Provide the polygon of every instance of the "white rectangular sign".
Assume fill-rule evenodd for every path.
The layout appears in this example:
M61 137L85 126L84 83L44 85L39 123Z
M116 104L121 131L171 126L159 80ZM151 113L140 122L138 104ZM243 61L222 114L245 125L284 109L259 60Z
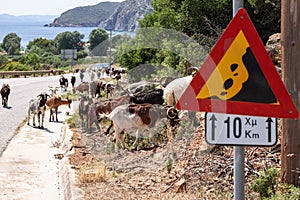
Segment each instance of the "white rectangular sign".
M274 146L277 142L277 118L261 117L255 116L237 115L214 113L206 113L205 118L205 136L207 143L211 144L230 145L253 146Z

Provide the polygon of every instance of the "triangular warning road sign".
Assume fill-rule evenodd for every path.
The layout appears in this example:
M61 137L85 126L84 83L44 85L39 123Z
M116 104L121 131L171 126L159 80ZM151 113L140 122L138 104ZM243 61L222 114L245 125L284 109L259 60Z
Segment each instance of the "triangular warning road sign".
M179 100L176 105L177 109L234 114L287 118L298 118L299 114L288 93L261 40L245 9L241 8L236 14L212 50L210 54L194 77L190 84Z

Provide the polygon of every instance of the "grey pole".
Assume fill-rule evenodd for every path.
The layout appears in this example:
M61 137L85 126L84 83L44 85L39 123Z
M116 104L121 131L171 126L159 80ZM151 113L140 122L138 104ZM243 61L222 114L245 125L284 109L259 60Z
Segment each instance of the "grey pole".
M234 17L239 8L245 7L244 6L244 1L242 0L233 0L233 15Z
M112 32L112 28L110 29L109 38L109 69L111 69L111 52L112 54L111 50L111 46Z
M234 200L244 200L245 198L245 193L244 188L245 182L244 163L245 156L244 155L244 146L234 146ZM242 0L233 0L233 16L235 16L235 15L238 10L238 9L243 7L244 1Z

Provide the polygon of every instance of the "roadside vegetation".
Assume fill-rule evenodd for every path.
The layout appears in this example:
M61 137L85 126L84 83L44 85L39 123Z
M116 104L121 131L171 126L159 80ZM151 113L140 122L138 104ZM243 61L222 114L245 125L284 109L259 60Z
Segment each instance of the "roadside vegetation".
M20 47L21 38L15 33L10 33L5 36L3 40L0 44L0 71L27 71L38 70L61 69L66 69L71 68L72 64L78 65L82 64L87 56L89 55L89 51L86 43L81 40L85 37L77 31L71 32L67 31L59 34L52 40L44 38L36 38L28 43L27 47ZM97 44L102 42L108 38L108 33L101 29L95 29L95 31L92 31L89 37L94 39L88 44L96 46L96 41ZM77 57L73 64L71 59L62 59L61 50L63 49L76 49L77 53Z

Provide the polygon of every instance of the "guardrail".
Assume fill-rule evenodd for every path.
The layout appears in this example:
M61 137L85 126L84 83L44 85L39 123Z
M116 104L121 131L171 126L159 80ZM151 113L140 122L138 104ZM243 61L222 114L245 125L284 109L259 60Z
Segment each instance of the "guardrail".
M37 70L33 71L0 71L0 77L4 78L11 77L15 78L22 77L22 76L26 78L28 76L32 76L34 77L38 75L42 76L46 74L49 76L54 75L59 75L64 73L64 70Z

